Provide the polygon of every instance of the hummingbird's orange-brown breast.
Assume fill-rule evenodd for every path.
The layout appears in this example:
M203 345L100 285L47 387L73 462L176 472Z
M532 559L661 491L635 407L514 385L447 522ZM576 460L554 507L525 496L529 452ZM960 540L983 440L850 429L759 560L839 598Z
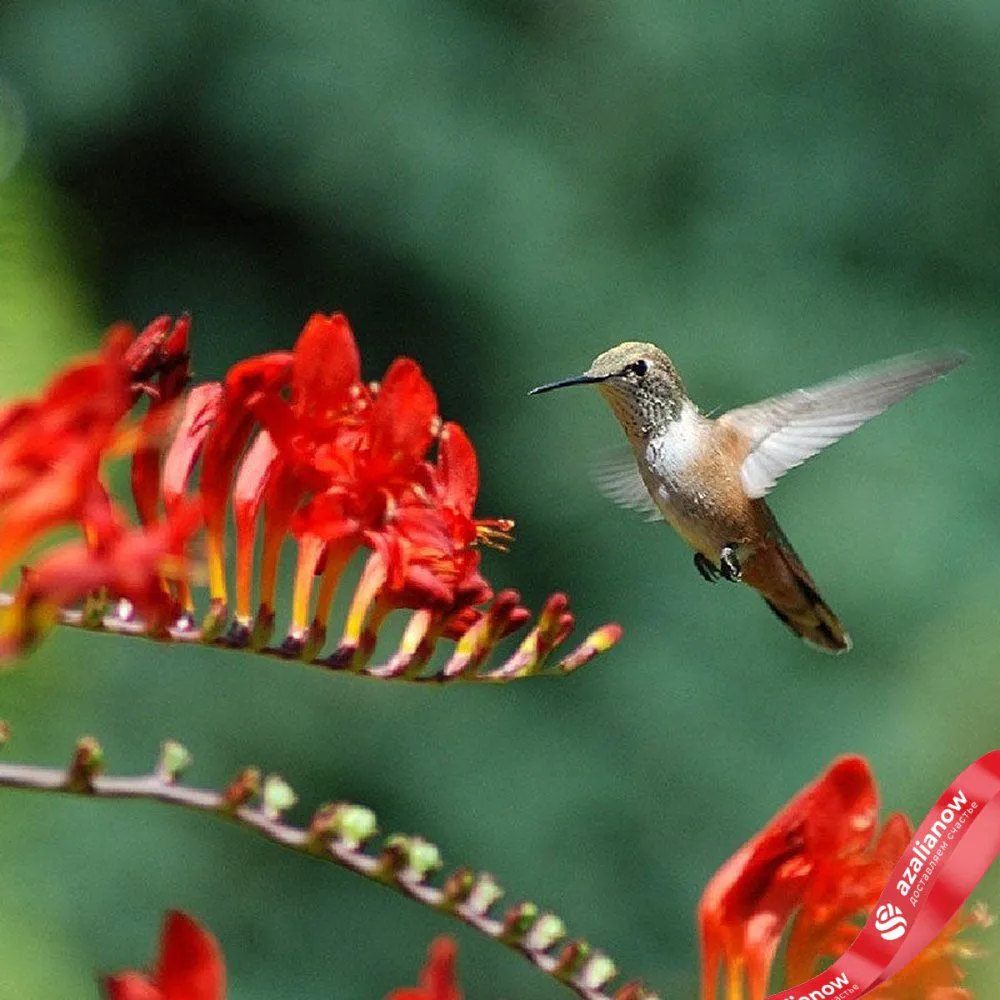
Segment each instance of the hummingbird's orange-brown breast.
M702 415L691 402L685 402L677 419L644 442L640 464L650 493L667 520L693 548L716 563L723 544L753 542L764 526L764 521L754 502L747 496L740 479L740 467L749 449L749 441L737 431Z

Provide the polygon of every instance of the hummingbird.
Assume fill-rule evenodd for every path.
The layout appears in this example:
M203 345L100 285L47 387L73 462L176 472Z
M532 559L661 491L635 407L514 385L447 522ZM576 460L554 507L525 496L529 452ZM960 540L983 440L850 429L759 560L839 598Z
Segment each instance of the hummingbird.
M759 592L776 616L793 632L819 650L839 654L851 648L850 636L822 596L764 500L778 480L786 473L913 392L957 367L968 357L960 351L933 356L905 355L810 387L799 389L712 417L702 413L688 395L671 359L653 343L625 342L599 355L585 373L532 388L530 395L576 385L595 385L622 427L629 447L623 460L608 464L598 475L598 485L614 502L667 521L693 550L695 567L706 580L742 581Z

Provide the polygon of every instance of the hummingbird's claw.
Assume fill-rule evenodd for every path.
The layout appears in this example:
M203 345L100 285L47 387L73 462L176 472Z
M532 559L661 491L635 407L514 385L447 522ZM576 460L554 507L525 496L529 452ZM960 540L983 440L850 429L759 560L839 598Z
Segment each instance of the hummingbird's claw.
M712 583L716 582L720 575L720 571L711 561L700 552L696 552L694 556L694 564L699 573L707 582Z
M742 576L742 568L736 553L738 545L731 543L723 546L720 555L720 563L719 572L725 579L731 582L737 582L741 580Z

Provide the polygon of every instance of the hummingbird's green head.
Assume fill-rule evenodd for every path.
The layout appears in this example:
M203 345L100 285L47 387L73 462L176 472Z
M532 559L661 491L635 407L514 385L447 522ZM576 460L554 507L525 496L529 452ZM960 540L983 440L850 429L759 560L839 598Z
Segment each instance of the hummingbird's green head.
M531 395L577 384L594 384L607 401L629 437L644 436L651 430L678 417L686 392L669 357L652 343L625 342L600 354L583 374L543 385L531 390Z

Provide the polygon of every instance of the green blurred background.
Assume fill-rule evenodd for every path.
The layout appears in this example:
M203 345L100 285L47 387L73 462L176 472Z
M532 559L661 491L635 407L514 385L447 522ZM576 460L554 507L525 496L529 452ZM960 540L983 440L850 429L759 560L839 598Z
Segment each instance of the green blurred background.
M418 357L439 393L443 414L468 426L484 467L480 511L519 519L515 551L484 557L495 582L519 587L534 608L554 588L570 592L584 630L614 617L627 628L620 648L572 678L495 688L407 689L221 653L60 632L21 669L0 678L0 714L14 725L10 758L60 763L79 733L97 733L115 770L143 770L169 735L195 753L194 781L219 784L246 762L284 773L308 806L336 796L370 804L386 828L418 832L439 843L448 861L490 869L516 898L533 897L669 997L694 997L698 968L692 916L700 890L717 865L838 752L867 753L881 778L886 805L920 817L959 768L995 745L1000 634L996 369L1000 318L1000 7L985 0L782 0L756 5L697 0L387 3L15 0L0 7L0 386L6 394L35 388L58 361L92 345L109 321L191 310L198 378L215 377L247 353L290 345L310 311L345 309L358 334L370 378L401 352ZM456 934L469 998L558 997L560 990L506 951L349 874L284 853L226 826L153 806L0 795L0 998L96 998L95 972L147 962L164 908L187 908L216 931L228 955L233 998L375 998L410 982L433 934ZM618 438L610 414L590 391L526 399L529 386L582 369L599 350L625 339L653 339L671 353L702 408L729 407L913 348L964 346L973 362L787 478L775 495L776 512L857 643L851 655L832 661L793 640L749 590L703 584L677 538L605 503L588 485L587 458ZM1000 988L1000 936L971 979L983 998ZM1000 904L1000 878L990 876L980 895Z

